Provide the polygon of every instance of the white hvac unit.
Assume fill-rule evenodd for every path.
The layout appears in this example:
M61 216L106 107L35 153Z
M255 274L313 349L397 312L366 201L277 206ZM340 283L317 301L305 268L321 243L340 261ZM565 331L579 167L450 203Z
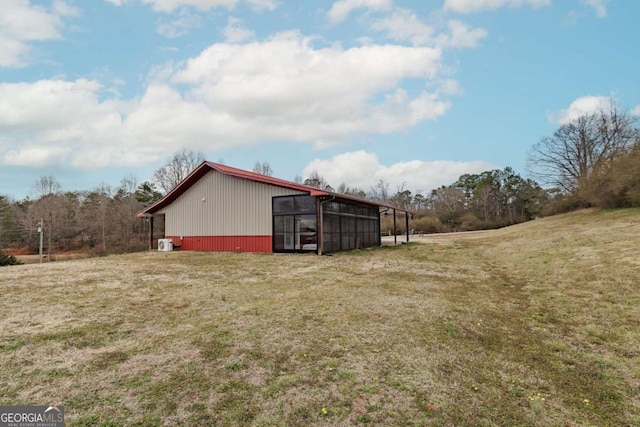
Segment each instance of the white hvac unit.
M173 243L172 239L158 239L158 251L172 251L173 249Z

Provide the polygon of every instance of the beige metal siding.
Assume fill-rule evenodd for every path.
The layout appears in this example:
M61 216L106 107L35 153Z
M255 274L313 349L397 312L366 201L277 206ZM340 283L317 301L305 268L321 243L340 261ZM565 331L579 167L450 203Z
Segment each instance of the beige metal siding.
M272 235L272 197L299 194L305 194L299 191L287 189L225 175L217 171L211 170L169 206L159 212L165 214L165 234L173 236L225 236L234 235L241 236Z

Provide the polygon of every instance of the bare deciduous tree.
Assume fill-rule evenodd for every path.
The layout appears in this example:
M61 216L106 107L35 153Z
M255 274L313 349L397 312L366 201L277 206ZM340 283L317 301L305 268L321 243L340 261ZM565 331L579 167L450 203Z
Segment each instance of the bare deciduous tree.
M16 213L15 204L10 198L0 195L0 248L6 247L11 240L16 238L19 234L18 227L20 227Z
M587 182L594 168L600 167L601 163L610 161L625 151L634 141L638 134L638 130L634 126L634 118L626 112L620 110L612 99L608 106L602 106L598 112L590 114L586 114L560 126L551 137L546 137L533 146L528 156L529 170L540 181L545 184L555 186L568 193L577 193Z
M333 188L329 184L317 171L313 171L308 178L304 180L303 184L309 186L329 191L333 191Z
M160 189L167 193L180 183L185 178L199 165L204 161L204 157L202 153L197 153L193 151L182 149L174 154L171 160L166 164L155 172L153 179Z
M51 259L53 232L61 218L61 211L63 208L63 197L60 196L62 186L52 175L42 176L33 184L33 191L39 196L30 209L36 218L29 218L30 224L24 224L26 228L34 225L36 221L43 220L44 232L47 237L47 251L49 260Z
M358 197L364 199L366 199L367 195L365 191L360 188L356 187L349 187L346 183L342 182L338 187L336 191L337 193Z
M253 168L253 172L267 176L271 176L273 175L273 171L269 163L265 161L266 162L256 162Z
M118 189L113 199L112 205L114 208L120 239L123 245L123 249L128 252L132 249L131 243L134 236L143 234L145 223L137 220L136 215L143 207L142 203L136 199L135 195L138 185L138 181L136 177L132 175L128 175L123 178Z
M85 194L84 202L80 212L81 220L84 232L88 237L90 246L94 245L100 247L103 254L107 254L107 240L113 238L113 230L115 229L113 215L108 215L112 202L112 188L105 183L103 183L91 191Z
M40 198L49 195L54 194L58 194L62 188L60 183L51 175L42 176L36 181L32 187L33 192Z
M429 197L430 199L430 203L435 213L442 222L451 226L453 226L458 222L460 217L464 214L466 197L464 192L459 188L451 186L447 187L443 186L432 191Z
M377 200L385 204L389 199L389 183L384 181L383 179L380 179L378 183L373 187L371 189L371 196L370 196L373 200Z

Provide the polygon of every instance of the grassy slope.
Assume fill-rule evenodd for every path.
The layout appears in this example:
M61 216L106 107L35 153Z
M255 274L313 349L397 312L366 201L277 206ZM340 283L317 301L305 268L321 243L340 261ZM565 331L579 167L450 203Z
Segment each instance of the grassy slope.
M150 253L0 269L0 404L65 404L68 425L354 425L492 425L625 426L640 425L640 209L606 212L587 211L544 219L490 233L430 238L427 243L340 254L332 257L209 253Z

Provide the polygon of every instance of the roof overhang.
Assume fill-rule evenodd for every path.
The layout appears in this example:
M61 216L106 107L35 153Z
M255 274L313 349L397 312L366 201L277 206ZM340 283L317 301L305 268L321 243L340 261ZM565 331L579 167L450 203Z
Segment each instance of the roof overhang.
M340 201L356 202L364 205L373 206L377 207L383 211L393 210L397 212L405 212L413 216L414 212L406 209L388 204L361 198L359 197L332 192L327 191L327 195L325 199Z

